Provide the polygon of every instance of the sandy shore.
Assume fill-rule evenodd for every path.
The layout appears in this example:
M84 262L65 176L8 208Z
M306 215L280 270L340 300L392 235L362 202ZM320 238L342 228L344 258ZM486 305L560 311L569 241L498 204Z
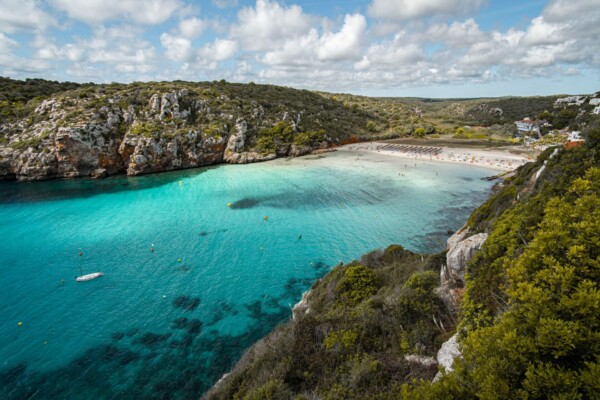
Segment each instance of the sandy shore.
M435 155L429 154L424 154L417 151L386 150L381 148L391 143L379 142L366 142L364 143L351 144L338 147L338 151L361 152L372 152L405 158L413 160L443 162L447 162L459 164L472 165L488 168L497 171L511 171L524 164L532 160L525 155L515 154L506 149L494 149L459 147L434 147L441 148L441 152ZM435 146L418 146L418 148L426 148Z

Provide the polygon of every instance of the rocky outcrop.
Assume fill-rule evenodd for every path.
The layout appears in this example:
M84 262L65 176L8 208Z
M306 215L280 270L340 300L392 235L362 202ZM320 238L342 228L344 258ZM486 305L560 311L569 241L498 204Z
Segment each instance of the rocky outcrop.
M307 146L298 148L290 143L276 142L276 151L267 155L252 148L256 129L278 122L265 119L265 110L260 104L252 101L250 109L236 119L231 107L220 110L211 109L209 102L186 89L151 94L146 104L124 99L119 93L112 96L98 94L57 97L43 101L27 119L0 124L0 179L37 180L59 178L90 177L98 178L121 173L133 175L204 166L224 162L241 164L271 160L278 157L298 156L310 153L314 148ZM283 118L292 121L296 129L300 119L300 113L295 119L284 113ZM230 102L229 97L221 95L218 102Z
M457 282L461 282L463 286L465 282L464 277L467 262L472 258L476 251L480 250L489 235L486 233L480 233L461 240L451 247L450 247L446 255L446 265L451 278Z
M470 231L468 227L464 227L447 240L448 250L446 254L446 264L442 266L440 273L440 286L437 290L438 295L443 299L449 309L456 310L465 287L465 275L467 263L482 246L487 239L488 234L484 233L469 236Z
M410 355L405 355L404 359L410 363L419 364L425 367L431 367L438 364L438 362L433 357L423 356L412 354L408 354Z
M155 172L203 166L217 163L223 161L223 151L225 147L225 138L206 137L193 129L186 133L172 138L150 138L137 135L127 134L120 145L118 151L126 167L127 175L136 175Z
M439 365L443 368L446 373L452 372L453 370L452 366L456 358L460 357L461 354L460 347L458 340L458 332L447 341L443 343L440 349L437 354L437 361ZM434 382L440 379L443 373L438 372L432 381Z
M277 158L277 154L275 153L266 154L250 151L245 151L246 137L248 130L248 126L245 120L241 119L237 119L235 127L235 132L230 136L225 149L223 157L223 160L229 163L236 164L243 164L255 162L271 160Z
M309 297L312 291L308 290L302 294L301 300L293 306L292 311L292 317L294 321L298 320L301 316L309 313L310 311Z

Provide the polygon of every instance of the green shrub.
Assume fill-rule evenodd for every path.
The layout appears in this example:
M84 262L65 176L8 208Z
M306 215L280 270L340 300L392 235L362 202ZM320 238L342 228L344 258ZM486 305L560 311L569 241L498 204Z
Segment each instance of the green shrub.
M297 146L312 146L318 143L323 141L325 137L325 132L326 131L322 130L317 131L299 132L294 138L293 143Z
M134 135L141 135L150 138L159 135L163 129L163 127L149 122L141 122L131 127L130 133Z
M278 146L277 142L282 143L291 143L293 131L291 124L284 121L280 121L270 128L264 128L258 131L258 139L256 143L258 150L262 153L271 153L275 152Z
M343 350L352 349L356 344L358 339L358 335L355 331L342 329L337 331L331 331L325 338L323 342L325 349L338 351Z
M342 279L337 283L336 290L340 299L344 304L355 305L372 296L377 293L380 283L375 272L371 269L360 265L353 265L345 269Z
M283 381L279 380L270 380L261 386L252 389L246 394L241 397L237 395L233 398L236 400L282 400L291 398L292 394Z

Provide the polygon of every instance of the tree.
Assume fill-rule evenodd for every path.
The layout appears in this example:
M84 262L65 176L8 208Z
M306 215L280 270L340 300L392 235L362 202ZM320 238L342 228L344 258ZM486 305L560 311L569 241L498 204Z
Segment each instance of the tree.
M413 136L416 137L424 137L425 135L425 129L422 127L417 127L413 132Z

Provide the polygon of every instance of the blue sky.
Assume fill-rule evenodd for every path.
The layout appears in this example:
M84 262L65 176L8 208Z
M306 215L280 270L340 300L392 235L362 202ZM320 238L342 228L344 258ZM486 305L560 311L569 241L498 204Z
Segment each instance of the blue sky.
M36 77L83 82L123 82L178 79L194 81L225 79L234 82L268 83L317 90L384 96L468 97L516 95L540 95L560 93L590 93L600 90L600 11L597 0L369 0L365 1L315 0L195 0L0 0L0 75L19 79Z

